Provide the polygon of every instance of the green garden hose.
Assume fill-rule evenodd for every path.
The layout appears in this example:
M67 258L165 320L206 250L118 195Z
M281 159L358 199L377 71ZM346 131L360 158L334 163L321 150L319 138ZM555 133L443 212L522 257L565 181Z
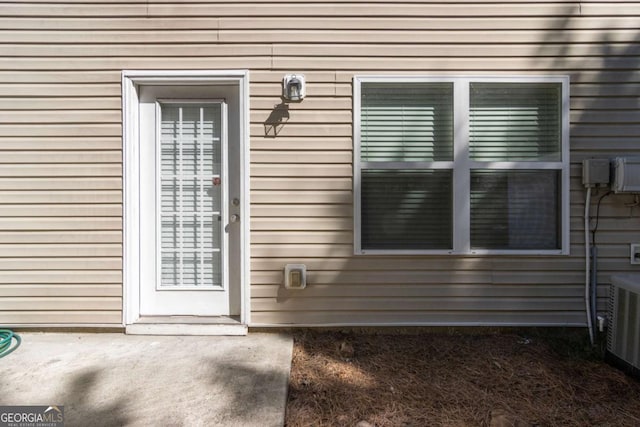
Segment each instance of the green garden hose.
M0 358L6 356L18 348L21 342L21 337L13 332L14 331L4 329L0 329ZM11 346L13 345L15 339L15 345Z

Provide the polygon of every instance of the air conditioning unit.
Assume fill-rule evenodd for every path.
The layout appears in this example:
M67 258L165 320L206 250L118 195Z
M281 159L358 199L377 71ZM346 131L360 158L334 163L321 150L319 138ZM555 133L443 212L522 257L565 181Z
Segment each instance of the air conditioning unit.
M607 360L631 375L640 378L640 274L630 274L613 276L610 290L609 311L609 324L607 340L607 350L606 354Z
M640 157L619 157L614 159L614 176L612 189L617 193L640 193Z

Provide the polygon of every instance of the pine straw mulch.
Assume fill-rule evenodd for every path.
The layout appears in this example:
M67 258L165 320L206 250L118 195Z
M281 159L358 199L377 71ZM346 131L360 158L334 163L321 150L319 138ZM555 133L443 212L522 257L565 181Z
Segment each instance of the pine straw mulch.
M294 349L286 416L287 427L308 426L509 426L640 426L640 382L609 366L588 350L583 338L559 336L532 336L519 334L475 335L429 334L407 335L391 335L350 332L322 332L305 330L294 333Z

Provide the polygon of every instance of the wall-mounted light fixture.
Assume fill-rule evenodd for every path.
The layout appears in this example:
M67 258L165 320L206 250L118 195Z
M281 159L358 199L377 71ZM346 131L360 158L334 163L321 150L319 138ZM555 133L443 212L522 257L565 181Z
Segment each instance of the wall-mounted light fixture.
M306 94L306 90L305 79L304 75L298 74L289 74L284 76L283 81L283 99L290 102L298 102L302 101Z

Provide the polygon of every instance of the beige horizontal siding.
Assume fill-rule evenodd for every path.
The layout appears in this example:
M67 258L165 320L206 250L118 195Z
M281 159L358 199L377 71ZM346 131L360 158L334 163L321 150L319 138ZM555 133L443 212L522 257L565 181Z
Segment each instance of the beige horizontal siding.
M91 17L123 17L142 16L150 18L165 16L175 17L184 16L247 17L295 17L305 21L315 20L320 16L332 16L341 17L378 16L384 18L401 15L417 17L446 17L459 16L482 17L499 17L566 16L577 15L586 16L610 14L611 5L586 3L578 9L567 4L563 9L562 2L552 3L532 3L518 4L514 3L469 5L446 2L438 4L404 4L401 10L395 5L388 2L368 4L358 3L350 4L342 3L298 3L295 8L288 5L275 3L269 4L265 3L257 7L248 7L225 2L210 2L217 3L214 8L209 4L163 4L159 3L139 4L55 4L41 5L36 3L24 4L6 4L3 9L3 16L10 16ZM637 15L636 4L616 2L616 15Z
M118 231L122 230L122 221L120 217L52 217L41 214L21 217L0 217L0 230L7 231L23 230L26 231L45 231L49 230L72 231L77 231L81 230L86 231L111 230ZM37 211L40 208L36 205L29 212Z
M121 204L89 204L85 205L77 204L49 204L27 205L12 205L6 204L0 212L0 216L15 217L93 217L118 217L122 215Z
M262 177L251 179L251 187L255 189L272 190L284 189L291 190L316 190L320 189L335 190L341 190L351 189L352 186L350 177L344 178L338 178L324 177L320 180L314 178L298 177L293 181L284 177Z
M119 284L30 284L3 284L0 289L2 289L3 296L10 297L21 297L25 299L32 297L122 297L122 286ZM114 311L120 309L116 307Z
M0 248L0 262L4 262L4 258L10 258L21 257L23 262L27 262L31 260L37 260L45 262L46 261L57 269L59 267L58 262L70 264L77 262L87 262L86 257L95 257L90 260L94 263L103 259L98 257L110 257L107 261L120 265L121 260L117 258L122 255L122 247L120 243L108 244L75 244L53 243L40 242L39 244L26 243L18 244L3 244ZM62 236L55 236L56 241L63 240ZM43 257L49 257L49 259L43 259ZM61 257L66 259L60 260Z
M7 150L2 152L2 156L0 159L0 164L19 164L23 163L28 164L39 164L44 163L48 164L61 163L83 164L90 163L94 164L98 161L102 160L106 163L113 163L117 165L122 159L120 150L106 151L67 151L63 152L57 151L36 150L30 151L12 151Z
M109 73L50 72L37 70L32 73L4 72L0 78L0 268L0 324L55 324L116 325L121 322L122 304L122 157L120 95L119 77ZM2 56L11 57L17 46L1 45Z
M358 57L345 52L340 56L315 57L310 55L273 57L267 56L217 57L217 62L225 68L246 68L304 69L313 64L312 70L324 71L339 68L355 72L365 69L378 73L401 72L409 71L434 73L439 72L455 72L460 73L477 68L487 72L515 72L524 73L539 72L569 72L582 67L596 69L606 66L604 58L585 56L575 56L559 59L530 56L498 57L487 58L479 56L461 57L433 57L426 63L422 57L396 57L392 62L382 57ZM0 57L0 70L22 69L32 71L44 68L56 70L64 70L71 67L78 70L110 69L114 71L129 68L157 68L164 67L168 69L204 68L212 64L209 57L183 57L176 55L163 57L91 57L87 58L58 56L46 58L18 58ZM621 68L631 68L635 65L632 56L615 55L607 58L611 61L619 62ZM59 49L60 55L64 54L64 49Z
M0 235L0 243L9 251L15 248L14 242L19 242L20 247L28 251L31 247L25 244L47 244L46 248L50 250L57 247L47 245L69 243L80 244L79 250L90 254L95 243L116 243L120 248L121 237L121 221L115 221L106 225L100 225L93 219L84 222L83 226L75 230L68 226L71 222L67 220L55 224L60 224L59 230L52 227L50 221L45 224L45 230L34 230L33 220L26 220L22 222L22 228L11 228L3 226ZM41 250L33 248L32 256L40 256ZM23 252L23 257L28 255ZM63 227L66 223L67 227Z
M414 43L418 40L427 40L431 43L467 43L474 44L478 43L477 35L470 31L429 30L401 31L387 30L383 32L367 30L332 30L326 29L301 31L297 30L229 30L221 31L214 28L202 30L175 30L170 32L159 30L125 30L117 31L89 29L83 32L83 40L88 43L105 44L112 46L119 44L146 43L161 44L194 43L210 45L214 42L227 43L253 43L257 41L273 43L285 43L290 44L293 40L302 43ZM0 35L6 43L49 43L72 44L77 43L77 32L66 30L29 30L13 31L0 29ZM483 42L503 43L506 39L510 43L530 43L534 40L544 39L545 43L567 43L567 33L559 30L552 31L542 30L509 30L484 34ZM603 44L602 35L600 29L586 29L572 31L574 43L594 43ZM608 31L608 40L613 43L633 42L636 36L634 29L622 29Z
M89 138L77 137L40 137L36 138L30 137L0 137L0 149L3 153L7 151L27 151L31 150L36 151L69 150L120 150L121 146L121 142L120 138L114 137L93 137ZM23 99L25 105L28 99ZM111 155L116 154L112 152Z
M14 84L6 84L1 87L3 95L8 97L23 96L100 96L104 95L109 96L118 96L121 92L118 84L105 84L101 83L97 84L88 83L50 84Z
M121 282L122 278L120 271L114 270L98 270L84 271L80 274L73 269L63 271L43 270L32 271L6 270L0 277L0 284L9 284L24 283L26 284L39 283L45 284L50 283L59 283L63 284L76 283L117 283Z
M53 177L47 178L37 177L33 178L29 177L0 177L0 190L24 191L25 190L116 190L120 191L122 187L122 181L121 177Z
M616 16L617 8L625 3L617 2L610 5L607 13L601 16L580 16L580 7L574 3L555 6L556 16L507 16L498 12L496 16L471 16L467 13L457 16L451 13L447 16L419 16L408 12L402 13L400 7L394 7L395 13L390 17L367 15L367 5L357 13L357 17L345 16L338 16L335 10L329 12L329 16L308 17L304 20L297 16L249 16L227 17L195 16L191 17L177 16L152 17L102 16L78 15L74 17L62 16L46 19L34 17L25 9L25 15L17 16L19 12L15 10L15 16L4 16L0 18L0 28L8 30L32 30L36 29L59 30L151 30L206 30L217 29L220 35L229 30L374 30L469 30L481 31L492 30L536 30L543 31L613 29L635 29L637 25L636 16ZM637 3L628 3L621 13L637 13ZM42 6L42 12L46 17L49 13L50 5ZM209 14L216 14L217 7L208 6ZM262 8L244 7L245 12L251 10L258 11Z
M121 176L122 169L120 164L91 163L75 164L28 164L24 163L22 164L0 164L0 178L5 177L46 177L50 176L59 177L70 177L85 176L89 178L100 176ZM0 127L0 132L2 131L2 127Z
M350 137L316 137L294 138L290 137L286 138L280 135L278 139L275 138L260 136L252 138L251 142L252 148L252 153L256 153L260 150L278 151L281 150L301 150L299 151L313 150L317 151L322 150L341 150L352 151L352 143Z
M428 44L386 43L382 44L368 43L353 44L347 43L320 44L316 43L281 43L273 47L266 45L205 43L193 44L154 44L153 46L124 44L65 45L63 51L56 45L49 46L24 44L7 44L0 46L0 55L5 57L24 58L37 56L42 57L84 57L88 56L103 57L170 57L179 56L185 49L197 52L196 56L202 57L219 56L264 56L272 54L283 57L329 56L370 57L374 56L419 57L430 55L441 57L524 57L553 55L559 49L571 49L571 57L580 57L598 55L602 48L601 44L587 43L539 45L534 43L504 44L498 50L491 46L476 45L472 43L455 45L447 44ZM628 43L611 43L607 45L611 50L608 56L633 56L636 51L628 48Z
M32 0L4 2L0 20L0 324L77 324L118 325L121 321L122 269L122 163L120 79L122 69L250 69L251 89L251 219L252 317L254 324L397 324L505 324L574 325L585 323L582 299L583 257L581 162L585 158L640 154L640 30L640 3L631 1L594 1L580 2L516 0L424 1L350 1L248 0L181 3L174 0L135 2L123 0ZM354 75L400 74L405 75L537 75L550 73L571 75L571 255L559 257L353 256L352 79ZM628 207L632 196L608 196L601 204L598 236L600 281L607 284L614 273L639 271L628 263L629 242L640 242L639 208ZM287 120L277 126L276 137L269 117L280 100L282 75L289 72L304 72L308 82L308 96L302 103L290 105ZM302 262L309 267L309 287L303 291L285 291L281 283L284 264ZM604 286L600 292L601 307L606 295Z
M324 230L350 230L352 227L352 221L350 217L339 217L301 218L299 217L287 218L286 222L279 218L261 216L252 218L251 222L252 230L299 230L303 231Z
M41 311L62 310L72 310L80 305L88 310L107 310L116 311L120 309L122 302L120 297L101 297L97 298L91 297L68 297L48 296L44 297L28 296L26 297L4 297L0 303L0 311L16 310L37 310Z
M463 43L478 44L477 32L466 30L453 31L445 29L434 30L430 29L408 31L387 30L383 31L339 29L335 30L309 30L305 31L293 30L228 30L219 32L220 42L249 42L255 39L258 35L266 41L276 43L289 43L293 40L300 42L328 43L405 43L412 44L422 40L426 42L447 44L456 43ZM492 33L484 31L482 43L503 43L507 41L511 43L531 43L535 40L543 40L547 43L567 43L567 33L563 31L541 30L523 30L519 31L507 30ZM601 32L596 29L586 29L572 31L574 43L602 43ZM631 29L617 29L611 31L611 42L629 42L634 41L635 31ZM203 39L207 33L199 33L194 34L189 33L190 37L195 37L199 40Z
M43 97L42 93L39 93L34 96L27 98L20 97L20 94L13 97L7 97L0 99L0 108L6 112L10 111L18 113L21 110L30 110L39 109L45 111L51 111L58 112L62 110L116 110L120 108L121 101L119 96L109 97L72 97L72 95L59 96Z
M62 52L56 45L49 46L39 45L6 44L0 47L0 55L8 57L32 57L36 56L53 57L69 56L74 57L84 57L88 56L103 57L117 56L122 57L163 57L180 56L185 49L194 52L194 56L208 57L215 56L265 56L271 54L271 47L263 44L230 45L218 44L194 44L190 45L158 44L151 46L126 44L120 45L95 43L88 46L82 45L67 45Z
M314 164L310 163L302 164L299 163L295 164L288 164L284 171L282 165L270 164L258 164L252 165L251 173L253 177L262 177L285 176L298 178L299 177L315 177L319 178L346 177L351 177L351 165L321 164ZM2 173L0 168L0 174Z
M2 118L0 123L33 123L34 115L37 115L39 123L63 123L67 122L74 123L90 123L103 122L116 123L121 120L121 114L120 110L80 110L62 111L47 109L41 110L32 110L28 112L16 111L3 111Z
M64 259L57 257L46 258L42 257L38 258L32 256L28 258L0 258L0 269L4 270L10 269L36 271L39 270L93 270L112 269L117 270L122 268L122 261L120 257L102 257L88 258L90 257L74 258L68 257Z
M0 200L8 204L26 204L43 203L47 204L56 203L61 203L70 204L77 203L81 204L94 203L104 203L119 204L122 199L122 192L118 190L105 191L87 190L61 191L54 192L48 191L26 191L19 190L15 191L0 191Z
M71 68L78 70L109 69L117 73L123 69L145 69L154 68L177 69L185 69L189 68L200 69L212 66L211 58L207 57L184 57L177 55L164 57L146 58L133 57L129 58L121 57L114 58L110 57L95 57L81 58L75 57L25 58L0 58L0 70L7 70L22 69L30 71L35 71L41 69L65 70ZM251 56L239 57L231 56L227 57L218 57L216 62L223 68L231 68L235 69L246 68L267 68L272 66L272 58Z
M330 190L308 191L297 191L293 190L283 191L274 190L268 191L256 191L251 192L251 199L255 204L274 203L294 203L298 204L317 203L329 203L350 204L353 199L353 195L351 191L347 190Z
M209 4L230 3L273 3L272 0L212 0ZM378 3L388 3L388 0L332 0L331 3L365 4ZM442 5L448 2L440 0L403 0L403 3L438 4ZM82 4L105 3L104 0L65 0L64 4ZM280 0L279 3L292 5L301 3L306 4L307 2L303 0ZM150 0L145 3L155 4L176 3L176 0ZM507 4L518 3L530 3L530 0L503 0L501 3ZM466 0L465 3L473 4L478 3L482 4L488 2L485 0ZM29 0L29 3L35 4L40 3L51 3L51 0ZM123 3L131 3L131 0L111 0L110 3L114 4ZM539 3L551 3L558 4L558 0L540 0ZM600 3L602 0L587 0L581 3ZM9 0L4 3L23 3L23 0Z
M555 261L544 258L521 263L519 258L489 259L490 257L463 258L449 257L438 257L438 263L425 263L421 257L396 257L354 258L342 257L337 254L335 256L321 259L315 258L292 257L288 258L256 259L252 261L252 269L257 272L267 272L271 270L273 262L289 263L302 262L310 269L315 271L340 272L349 269L363 273L370 272L375 274L399 268L403 273L426 274L433 272L444 272L453 275L459 272L488 271L502 270L502 272L529 272L533 270L548 272L552 271L579 270L584 264L576 258ZM616 259L609 262L619 270L629 270L633 268L626 260ZM528 292L531 286L514 285L524 292ZM365 289L370 282L355 284ZM491 280L494 285L498 283L491 276ZM393 292L395 288L387 288L388 292ZM563 292L562 287L558 287L557 292ZM540 287L542 292L547 287ZM614 255L606 253L602 256ZM420 283L414 286L420 287ZM339 292L338 288L334 291Z
M329 326L340 326L344 325L359 326L366 326L441 325L460 326L479 325L509 325L514 323L514 315L512 310L462 310L458 311L446 310L367 310L351 309L347 310L330 310L331 315L327 315L327 310L306 310L302 315L300 311L268 310L254 312L252 319L255 325L272 325L277 318L277 325L310 326L324 325ZM518 324L544 326L573 326L585 324L584 314L579 311L562 311L562 321L550 317L548 310L532 311L522 310L518 312Z
M537 284L533 286L521 285L504 285L488 287L478 296L478 287L473 285L456 283L430 284L426 286L422 284L398 284L393 287L368 283L355 285L346 284L338 288L334 286L323 284L318 284L306 292L306 299L323 298L338 298L342 297L357 298L395 298L399 291L406 298L450 298L452 294L459 295L467 295L461 299L470 303L472 297L479 296L496 300L503 298L523 298L532 297L541 300L545 298L569 298L573 299L580 298L584 293L580 286L576 286L566 289L553 284L549 285ZM278 285L267 285L256 286L254 294L257 297L271 297ZM296 299L296 290L281 290L278 295ZM603 286L599 293L600 297L606 297L606 290Z
M119 125L111 124L80 123L76 124L63 123L55 124L44 124L37 122L37 118L34 118L33 126L28 128L21 124L0 124L0 131L3 135L11 137L41 137L51 136L90 137L117 136L121 135L121 128Z

